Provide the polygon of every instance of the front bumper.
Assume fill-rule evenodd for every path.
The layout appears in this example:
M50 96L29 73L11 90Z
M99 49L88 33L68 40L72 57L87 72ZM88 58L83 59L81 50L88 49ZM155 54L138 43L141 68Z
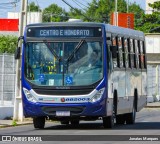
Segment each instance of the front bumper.
M105 116L106 114L106 107L105 100L102 100L102 101L94 103L90 103L90 102L85 103L71 104L73 103L67 104L53 104L35 103L31 103L27 101L23 101L23 105L24 115L26 117L46 116L58 117L56 115L56 111L70 111L70 117L78 116L80 117L85 116L83 117L92 116L100 116L98 117Z

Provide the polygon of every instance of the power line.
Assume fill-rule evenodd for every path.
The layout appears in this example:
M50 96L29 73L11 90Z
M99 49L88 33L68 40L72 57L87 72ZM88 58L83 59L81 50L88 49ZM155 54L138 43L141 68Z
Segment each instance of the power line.
M88 9L89 7L84 4L81 2L77 0L73 0L75 1L81 5L82 5ZM83 7L83 9L84 9L84 8Z
M83 10L86 10L79 4L80 3L75 0L72 0L73 2Z
M38 12L40 8L38 0L36 0L38 8Z
M70 8L74 10L78 13L82 15L86 18L91 21L93 21L93 20L82 13L78 10L72 6L67 2L65 0L61 0L66 4L70 7Z
M20 0L16 0L12 2L0 3L0 5L10 5L11 4L20 2Z
M0 9L11 9L17 5L17 3L21 0L17 0L13 1L4 3L0 3Z

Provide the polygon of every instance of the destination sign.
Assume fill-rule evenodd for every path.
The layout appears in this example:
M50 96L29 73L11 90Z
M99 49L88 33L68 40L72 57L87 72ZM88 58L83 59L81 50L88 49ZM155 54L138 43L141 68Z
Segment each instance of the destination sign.
M96 28L80 27L70 28L72 27L32 27L27 29L27 37L101 37L102 35L102 30L101 28L97 28L96 26Z

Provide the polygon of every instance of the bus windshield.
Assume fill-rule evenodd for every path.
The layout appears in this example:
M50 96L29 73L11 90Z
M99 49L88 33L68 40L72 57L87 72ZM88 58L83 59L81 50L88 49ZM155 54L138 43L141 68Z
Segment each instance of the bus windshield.
M91 41L81 39L83 40L77 41L68 41L64 42L60 41L52 41L32 42L28 42L26 43L25 54L25 68L24 66L25 75L26 79L31 83L38 86L82 86L89 85L93 84L101 79L102 79L103 73L103 62L102 51L103 45L101 40Z

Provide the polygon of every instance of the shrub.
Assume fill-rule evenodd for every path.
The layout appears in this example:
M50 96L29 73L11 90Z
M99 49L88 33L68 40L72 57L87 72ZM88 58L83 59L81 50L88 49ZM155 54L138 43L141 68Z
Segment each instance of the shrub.
M12 55L15 51L17 46L17 41L18 37L9 35L5 36L6 35L0 35L0 53L12 53Z

